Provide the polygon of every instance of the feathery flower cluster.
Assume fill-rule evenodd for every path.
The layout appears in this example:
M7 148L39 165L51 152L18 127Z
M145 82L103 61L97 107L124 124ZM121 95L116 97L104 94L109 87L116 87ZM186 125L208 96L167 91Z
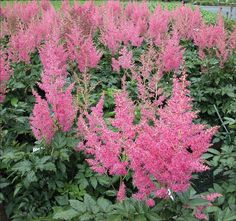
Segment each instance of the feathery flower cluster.
M202 22L200 10L198 7L194 10L193 11L190 7L186 7L185 5L183 5L172 12L172 17L174 25L174 30L178 32L181 37L182 38L189 39L193 39L193 38L195 34L198 30L202 24Z
M4 52L5 51L0 50L0 103L2 103L4 101L6 92L6 85L9 79L10 79L11 73L9 61L7 60L6 55Z
M158 64L163 66L163 71L168 72L173 70L176 71L178 70L180 66L183 59L183 50L182 50L180 45L179 44L179 37L177 32L174 32L172 37L167 40L163 53L160 56L160 58L157 63L158 66ZM162 64L159 64L160 63Z
M201 17L199 7L194 10L184 5L170 12L158 5L153 13L151 13L146 2L140 3L130 2L123 8L119 1L110 1L106 4L98 6L89 1L82 5L76 3L72 6L65 0L60 11L56 12L49 0L43 0L39 6L36 1L26 4L22 4L18 3L1 9L3 18L0 38L10 34L11 55L14 61L21 61L29 62L31 53L48 39L52 33L53 27L58 27L61 31L61 38L66 40L66 45L70 59L76 61L81 72L85 72L89 68L93 68L98 65L101 58L101 53L97 51L93 39L96 34L100 42L107 46L113 55L120 50L120 46L129 46L140 47L145 41L149 44L154 44L161 48L160 53L164 52L163 63L166 63L166 71L176 70L179 66L182 55L179 48L179 40L184 39L193 40L198 47L200 57L204 58L207 50L213 50L215 55L220 61L222 66L235 48L235 36L234 32L230 35L225 31L222 19L220 19L217 25L206 25ZM173 63L169 61L169 57L176 58ZM178 40L174 38L170 36L178 36ZM156 66L160 66L161 60ZM171 52L172 48L174 52Z
M194 40L195 44L199 47L199 52L200 58L204 59L205 58L205 54L204 50L205 50L209 51L216 47L216 55L220 60L222 64L227 60L228 55L227 44L228 44L225 30L224 29L224 25L223 21L221 17L219 17L219 19L218 24L208 26L203 24L199 29L194 35ZM230 46L230 41L229 44Z
M198 218L200 220L208 220L208 218L204 212L204 209L210 206L212 206L212 203L210 202L214 202L217 198L222 196L222 194L216 193L211 193L213 194L204 195L200 197L209 201L208 205L202 206L198 206L194 214L196 218Z
M153 38L154 43L158 46L161 45L162 41L166 38L168 31L168 27L170 20L170 13L168 10L164 10L160 7L162 6L157 6L154 13L150 16L149 27L148 31L151 38Z
M126 195L126 187L124 183L125 182L122 182L119 188L119 190L117 194L117 201L123 201L125 199Z
M117 1L108 1L105 5L95 6L91 0L82 5L75 3L72 7L67 0L58 12L54 9L49 0L43 0L40 5L35 1L28 4L22 4L18 3L0 10L3 30L0 34L0 38L9 37L8 60L3 56L4 52L0 51L1 58L0 71L0 102L3 101L6 91L6 83L10 77L10 69L9 60L13 62L23 61L30 62L31 54L37 50L40 54L43 70L39 86L45 93L46 99L41 98L37 93L33 91L36 101L30 121L36 139L45 139L49 144L58 128L65 132L70 131L77 113L77 109L73 101L72 91L76 83L68 84L67 62L76 62L80 72L88 74L90 68L98 67L103 53L97 50L104 50L104 58L111 57L113 70L119 72L121 68L130 70L132 79L136 81L138 92L138 100L142 105L134 104L124 89L115 95L115 117L110 120L109 126L103 115L104 95L90 113L85 111L84 115L80 115L78 121L78 135L85 140L79 144L78 149L83 150L93 158L86 159L95 172L126 176L128 169L133 171L133 182L138 190L133 196L144 201L151 207L156 203L150 197L150 193L160 198L169 198L169 192L181 192L186 190L189 186L192 173L207 170L201 157L203 153L207 151L216 128L207 129L205 125L192 123L198 115L192 111L191 99L187 89L188 83L184 76L180 79L174 77L172 95L165 106L163 100L162 89L156 86L165 72L178 72L183 61L184 50L181 46L181 40L191 40L197 48L201 58L213 53L223 65L228 57L236 48L236 29L230 35L226 32L221 17L216 25L206 25L202 19L198 7L194 10L183 5L171 12L158 6L153 13L149 10L147 2L138 3L130 2L124 7ZM121 201L125 198L126 190L125 184L122 182L116 199ZM141 109L141 118L136 123L135 111ZM195 216L205 218L200 207ZM206 198L211 202L217 195L213 195Z
M33 110L33 113L30 119L30 122L32 130L36 138L36 139L40 140L43 138L45 139L47 143L51 143L50 142L54 135L56 130L56 127L52 118L51 119L51 115L49 107L47 101L43 99L35 92L33 92L33 93L36 98L36 103Z
M78 27L74 26L71 29L71 33L67 35L67 47L69 55L71 59L77 61L80 72L85 72L90 68L95 68L99 62L101 57L101 53L97 52L96 48L90 35L85 39L82 34L82 33Z
M117 60L114 58L112 58L112 64L113 70L118 72L120 71L120 67L122 67L124 69L130 69L132 66L132 60L133 54L132 56L132 51L128 51L126 47L122 48L124 49L121 49L119 53L120 55Z
M30 61L30 54L35 51L35 50L38 46L39 48L42 41L47 39L50 34L51 36L53 28L53 26L57 27L58 21L57 22L55 11L51 10L52 11L46 11L42 20L37 19L33 20L28 24L27 28L25 28L25 26L20 24L19 30L18 30L17 34L13 34L10 40L10 47L11 59L14 61L23 61L27 63Z
M40 9L36 1L35 0L27 3L21 3L15 2L12 6L11 4L7 4L4 8L0 9L2 10L2 15L3 17L11 20L18 19L22 22L24 23L28 23L29 22L36 17L39 13Z
M196 113L192 111L191 100L188 96L189 92L186 88L188 84L184 76L180 81L175 77L173 83L173 93L166 106L158 110L159 118L155 118L144 115L138 125L134 124L135 115L134 114L135 106L125 91L118 93L115 97L116 106L115 110L116 116L110 123L117 130L111 130L106 124L103 118L103 106L104 98L102 98L96 107L92 109L92 114L86 114L88 125L81 115L78 122L79 135L84 137L85 140L79 144L78 149L83 150L89 154L93 155L94 159L88 159L89 163L95 171L102 173L109 172L110 174L125 175L129 167L133 172L133 182L139 191L133 195L136 199L148 200L151 193L155 193L157 197L167 197L168 190L175 192L181 192L187 190L192 173L206 170L207 168L203 163L201 156L208 149L212 137L216 131L216 128L207 129L205 125L198 124L194 124L193 121L196 117ZM153 179L159 183L159 188L154 184ZM154 122L150 126L150 118Z
M44 67L44 71L42 75L42 81L39 85L41 89L45 91L47 100L43 100L37 94L36 98L37 102L35 106L33 111L33 115L31 118L31 126L36 138L40 139L45 136L47 142L50 142L54 134L57 129L54 123L55 119L58 123L58 125L62 131L67 132L70 130L76 115L77 110L73 103L73 98L71 92L73 88L74 84L72 84L64 91L66 83L66 79L67 75L66 66L67 56L63 48L59 43L59 35L56 31L50 40L47 41L45 46L40 52L40 57ZM45 117L44 121L48 121L48 131L44 127L43 121L39 119ZM50 113L50 110L47 103L51 104L54 115L53 117ZM43 116L39 114L40 110Z

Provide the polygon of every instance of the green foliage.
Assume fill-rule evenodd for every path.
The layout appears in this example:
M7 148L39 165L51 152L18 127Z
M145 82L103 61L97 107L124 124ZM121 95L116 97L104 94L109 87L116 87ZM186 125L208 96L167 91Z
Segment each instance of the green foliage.
M203 61L199 58L197 50L191 42L180 42L186 50L184 54L186 70L191 83L190 88L191 94L194 98L194 107L199 110L200 121L212 125L220 125L219 132L213 141L214 144L209 151L203 158L207 160L207 164L211 167L214 178L212 182L207 176L205 183L200 178L205 174L196 174L192 182L193 186L198 192L191 188L186 193L174 195L174 200L156 200L156 206L150 208L144 203L130 198L120 203L115 202L120 181L120 177L95 174L89 167L83 154L74 150L78 142L74 137L76 130L66 134L58 132L49 146L44 141L36 142L29 125L29 120L35 100L32 94L32 89L36 90L43 96L36 85L40 78L42 67L37 51L31 55L31 61L28 65L22 62L12 64L14 72L8 84L9 91L3 104L0 105L0 203L4 204L7 215L12 221L41 220L115 220L149 221L196 220L194 213L197 207L207 205L208 202L200 197L200 192L204 192L203 187L207 185L210 193L217 192L224 196L219 198L213 207L206 208L206 212L210 219L216 221L225 221L236 220L236 101L236 54L232 54L222 69L218 60L213 56L208 56ZM91 82L94 89L90 95L90 105L96 104L103 91L105 95L105 118L114 117L114 93L121 88L121 77L125 74L113 72L111 65L111 54L106 50L98 69L91 71ZM169 94L171 87L170 83L171 74L166 74L161 83L166 93ZM137 99L136 85L132 80L128 79L127 87L133 99ZM131 196L133 189L131 174L125 178L127 189L127 195ZM210 23L215 23L215 16L210 13L203 12L204 18ZM138 59L145 49L145 44L143 48L133 49L134 59ZM73 65L68 65L68 73L74 73ZM136 110L137 119L139 119L140 110ZM176 3L170 3L169 8L175 7ZM229 29L233 24L229 20Z

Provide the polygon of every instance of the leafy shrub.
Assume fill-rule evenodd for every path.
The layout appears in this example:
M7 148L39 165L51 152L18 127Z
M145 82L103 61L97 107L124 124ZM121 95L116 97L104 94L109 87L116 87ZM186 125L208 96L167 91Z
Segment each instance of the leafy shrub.
M236 177L235 123L236 89L236 28L225 27L221 16L215 22L203 21L200 11L182 6L169 11L158 6L152 13L146 3L127 3L124 7L118 2L110 2L101 6L95 6L90 1L81 6L76 3L72 6L66 0L62 5L61 11L56 12L49 1L42 1L40 5L35 2L24 4L17 3L1 9L1 62L0 71L1 99L0 110L1 114L0 185L0 201L4 206L6 214L11 220L160 220L189 220L206 219L223 221L235 219ZM216 125L220 126L212 141L213 145L208 149ZM206 175L212 173L214 179L211 183ZM211 204L219 196L215 204Z

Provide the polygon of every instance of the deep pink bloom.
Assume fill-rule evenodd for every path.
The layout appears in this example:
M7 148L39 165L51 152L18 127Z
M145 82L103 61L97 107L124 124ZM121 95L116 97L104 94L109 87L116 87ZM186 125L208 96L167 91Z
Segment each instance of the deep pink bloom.
M91 166L94 171L101 173L105 173L105 171L109 171L110 174L124 175L128 172L126 170L127 162L120 161L120 156L122 149L121 143L126 142L122 138L123 132L117 133L112 131L106 124L103 118L103 109L104 97L102 97L96 107L92 108L92 112L90 115L86 114L88 122L88 126L82 115L79 117L78 124L78 129L79 135L84 137L86 142L81 142L78 147L80 150L82 149L89 154L94 155L94 159L89 159L88 162Z
M189 186L192 173L204 171L208 168L203 165L202 154L205 153L210 145L211 138L216 131L216 128L207 129L205 125L198 124L194 124L193 121L197 117L195 112L192 111L191 99L187 87L188 83L184 76L179 80L174 77L172 97L167 101L166 106L153 115L151 110L151 115L146 114L141 116L141 122L137 125L134 124L135 114L134 116L135 107L133 103L128 97L127 92L123 91L115 95L115 102L116 106L115 111L115 118L110 120L111 125L114 129L109 128L103 118L103 97L99 102L95 108L93 108L91 114L86 114L87 121L80 117L78 123L79 136L85 137L83 142L78 147L94 157L88 160L93 169L101 173L109 172L110 174L125 175L128 168L133 171L133 183L139 191L133 195L136 199L146 200L152 192L157 196L165 198L169 196L168 191L175 192L181 192L186 191ZM161 185L161 189L156 186L153 179ZM158 112L159 117L155 117ZM152 119L152 124L149 123ZM155 107L150 106L151 109Z
M72 84L67 88L65 92L56 92L54 95L52 92L50 99L49 99L52 105L52 109L54 113L54 116L63 132L67 132L70 130L73 124L75 117L76 117L77 109L74 104L73 99L72 93L71 92L73 88L74 85Z
M199 7L198 7L194 10L189 7L182 5L181 7L177 7L172 13L173 25L173 29L178 32L181 38L189 39L193 39L193 37L195 33L199 29L203 22L202 21L201 15Z
M32 33L31 32L29 29L25 30L23 28L19 30L17 34L12 36L10 40L10 51L12 55L12 59L15 61L23 61L27 63L31 62L30 61L30 53L32 53L35 49L37 45L36 42L34 34Z
M62 45L59 45L59 37L56 32L46 43L44 47L40 50L40 58L43 65L43 70L41 82L39 85L48 95L49 102L51 102L51 96L53 100L54 95L57 91L61 92L65 84L67 75L67 66L66 68L67 55Z
M150 19L149 23L149 27L148 32L151 38L153 38L154 43L159 46L166 37L169 29L168 25L170 21L170 14L169 10L165 10L161 8L162 7L158 5L155 10L154 14L151 15L149 19Z
M117 60L113 58L112 59L112 66L114 71L120 71L120 67L122 67L124 69L129 69L133 66L132 61L133 56L132 51L128 51L127 48L123 48L119 53L120 55Z
M203 197L201 198L206 199L210 202L216 201L215 200L215 199L222 196L222 194L218 193L212 193L210 194L201 196Z
M152 199L148 199L146 202L149 207L151 207L155 206L155 201Z
M216 53L216 56L220 59L221 63L222 66L224 64L227 59L228 55L227 44L227 37L226 32L224 28L224 24L222 19L220 16L217 24L213 26L213 25L207 26L209 25L202 25L195 33L193 37L194 37L194 42L199 48L199 54L201 59L205 59L205 54L204 50L210 51L214 49Z
M197 219L202 220L208 220L208 216L207 218L206 214L202 213L202 211L201 210L197 210L194 214Z
M36 92L33 92L33 93L36 98L36 103L34 107L32 117L31 115L30 120L31 128L36 138L36 139L40 140L43 138L45 138L46 142L49 144L54 135L56 130L56 127L53 120L51 116L50 110L48 104L46 100L42 99L41 98Z
M74 24L72 28L71 29L71 33L67 35L67 47L69 55L71 59L77 61L80 72L84 72L88 71L89 68L95 68L98 64L102 55L101 53L97 51L95 46L91 35L87 36L89 37L84 37L80 28Z
M102 31L101 36L101 40L111 51L114 54L119 47L121 43L122 39L122 34L119 29L118 25L117 25L114 17L106 17L105 19L104 17L104 22Z
M163 52L160 56L160 61L159 61L163 67L163 71L168 72L173 70L176 71L178 70L180 66L183 59L183 50L182 50L180 45L179 44L179 37L177 32L174 32L172 37L168 39L164 47L164 51Z
M119 190L117 194L117 201L123 201L125 199L126 195L126 187L123 181L120 185Z
M95 47L92 39L91 36L89 36L80 47L80 48L77 59L78 66L80 71L82 72L86 72L88 68L95 68L99 62L102 55L100 54L102 53L97 52L96 47Z
M6 92L6 85L8 81L10 78L12 71L11 71L9 62L6 57L6 53L5 55L4 51L0 50L0 103L2 103L4 101Z
M208 220L208 218L204 212L204 209L213 205L210 203L216 200L215 199L222 196L222 194L216 193L212 193L207 195L203 195L200 197L209 201L209 204L207 205L201 206L197 206L195 213L194 212L195 217L199 219L200 220Z
M2 13L3 17L8 19L10 20L14 18L20 19L22 23L23 22L26 23L30 22L30 20L34 19L34 17L38 15L40 10L36 0L33 1L25 3L19 2L14 2L14 4L8 4L4 7L2 9Z

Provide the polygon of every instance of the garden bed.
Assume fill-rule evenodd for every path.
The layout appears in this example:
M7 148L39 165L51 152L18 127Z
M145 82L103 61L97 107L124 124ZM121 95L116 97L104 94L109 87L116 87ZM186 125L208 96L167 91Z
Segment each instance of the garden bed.
M1 8L0 63L0 191L0 218L6 215L8 219L14 221L37 220L84 220L151 221L158 220L167 221L194 220L231 221L236 219L236 109L236 29L235 22L186 5L166 4L162 7L153 3L137 2L123 4L113 1L96 4L88 1L84 4L54 1L11 3Z

